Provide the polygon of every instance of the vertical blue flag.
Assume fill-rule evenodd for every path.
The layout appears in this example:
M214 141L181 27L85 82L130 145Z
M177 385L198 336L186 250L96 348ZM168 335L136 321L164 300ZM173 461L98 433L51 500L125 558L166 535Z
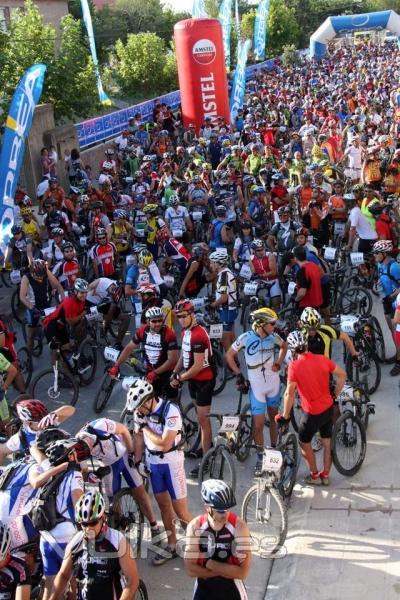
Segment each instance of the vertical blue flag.
M219 14L219 19L222 25L223 40L225 61L226 68L228 72L230 68L230 44L231 22L232 0L222 0L220 7Z
M97 55L96 50L93 30L91 16L87 0L81 0L81 4L82 8L83 18L87 32L94 66L97 83L99 98L101 103L107 105L111 105L111 101L104 91L103 88L99 70Z
M234 78L231 92L230 103L230 113L231 123L233 123L239 109L242 105L245 91L246 73L246 66L248 54L251 46L251 40L248 39L240 45L240 50L238 55Z
M41 96L46 68L45 64L35 64L29 67L19 82L12 99L6 121L2 147L0 155L0 248L3 253L10 236L14 213L13 209L15 192L19 178L27 138L31 127L34 110Z
M192 17L197 18L203 18L208 16L207 13L205 6L204 0L193 0L192 11Z
M265 58L266 37L267 29L267 21L269 12L270 4L270 0L261 0L257 9L254 32L254 51L256 60L264 60Z
M238 49L239 47L239 41L241 37L241 33L240 18L238 4L238 0L235 0L235 21L236 31L238 43Z

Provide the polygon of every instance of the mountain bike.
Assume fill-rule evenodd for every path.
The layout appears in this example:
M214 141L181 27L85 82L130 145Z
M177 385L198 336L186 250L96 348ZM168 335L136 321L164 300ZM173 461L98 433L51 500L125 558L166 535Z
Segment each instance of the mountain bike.
M271 307L271 299L270 292L275 283L275 282L258 280L245 283L243 290L244 297L240 317L240 322L243 332L247 331L250 326L250 314L257 309L265 307ZM266 294L261 294L266 290Z
M332 433L332 460L338 472L345 476L352 476L359 471L365 458L367 445L365 425L358 415L359 408L357 400L348 394L341 394L338 399L342 414L335 422ZM372 409L367 406L367 411Z
M373 320L370 316L366 317L355 315L346 320L341 319L341 330L353 337L354 346L358 353L358 356L356 360L348 353L345 360L345 366L348 379L361 385L369 395L373 394L378 388L381 380L381 368L379 362L380 358L385 357L385 345L382 331L378 322Z

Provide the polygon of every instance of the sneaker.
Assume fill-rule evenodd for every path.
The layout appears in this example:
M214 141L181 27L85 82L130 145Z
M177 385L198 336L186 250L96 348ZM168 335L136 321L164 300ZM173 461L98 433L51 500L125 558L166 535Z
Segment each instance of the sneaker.
M200 466L200 464L197 465L197 466L192 469L189 473L189 477L193 479L197 479L199 474Z
M329 477L320 475L321 484L324 486L329 486L330 484L330 482Z
M167 546L164 548L160 548L158 553L156 554L152 560L153 567L154 566L160 566L173 559L178 557L176 550L174 548L173 550Z
M305 484L309 485L320 486L321 484L321 479L319 475L315 478L310 474L306 476L304 480Z
M396 362L393 367L389 372L389 373L391 376L395 376L400 374L400 362Z
M263 460L258 458L254 469L254 476L257 477L261 477L262 474L262 470Z
M189 452L185 453L185 456L189 458L196 459L201 459L203 456L203 452L201 448L197 450L193 450Z
M152 545L159 546L161 546L163 540L162 535L162 531L159 526L152 528L151 529L151 537Z

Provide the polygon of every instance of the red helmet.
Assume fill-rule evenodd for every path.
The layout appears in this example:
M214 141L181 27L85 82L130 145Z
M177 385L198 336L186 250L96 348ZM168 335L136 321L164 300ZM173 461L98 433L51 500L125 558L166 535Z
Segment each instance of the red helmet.
M158 230L156 234L156 238L159 243L162 243L171 237L167 227L165 226Z
M44 276L44 275L46 271L46 264L44 260L40 259L34 259L32 263L31 270L32 268L32 273L40 277L40 276Z
M21 421L31 421L38 422L44 417L48 414L48 410L46 406L39 400L35 399L31 399L27 400L22 400L16 404L16 408L18 416Z
M194 307L193 303L189 300L188 299L184 299L178 301L175 306L175 313L177 314L185 311L188 312L194 312Z

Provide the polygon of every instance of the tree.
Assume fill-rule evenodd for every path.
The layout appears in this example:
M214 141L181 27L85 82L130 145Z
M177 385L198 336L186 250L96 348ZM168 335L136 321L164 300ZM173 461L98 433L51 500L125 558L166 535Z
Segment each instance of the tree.
M207 14L210 18L218 18L220 2L217 0L204 0L204 3Z
M280 55L285 45L289 44L293 44L298 48L299 32L299 27L296 20L295 11L284 4L283 0L271 0L268 19L267 38L266 46L268 56L273 57Z

